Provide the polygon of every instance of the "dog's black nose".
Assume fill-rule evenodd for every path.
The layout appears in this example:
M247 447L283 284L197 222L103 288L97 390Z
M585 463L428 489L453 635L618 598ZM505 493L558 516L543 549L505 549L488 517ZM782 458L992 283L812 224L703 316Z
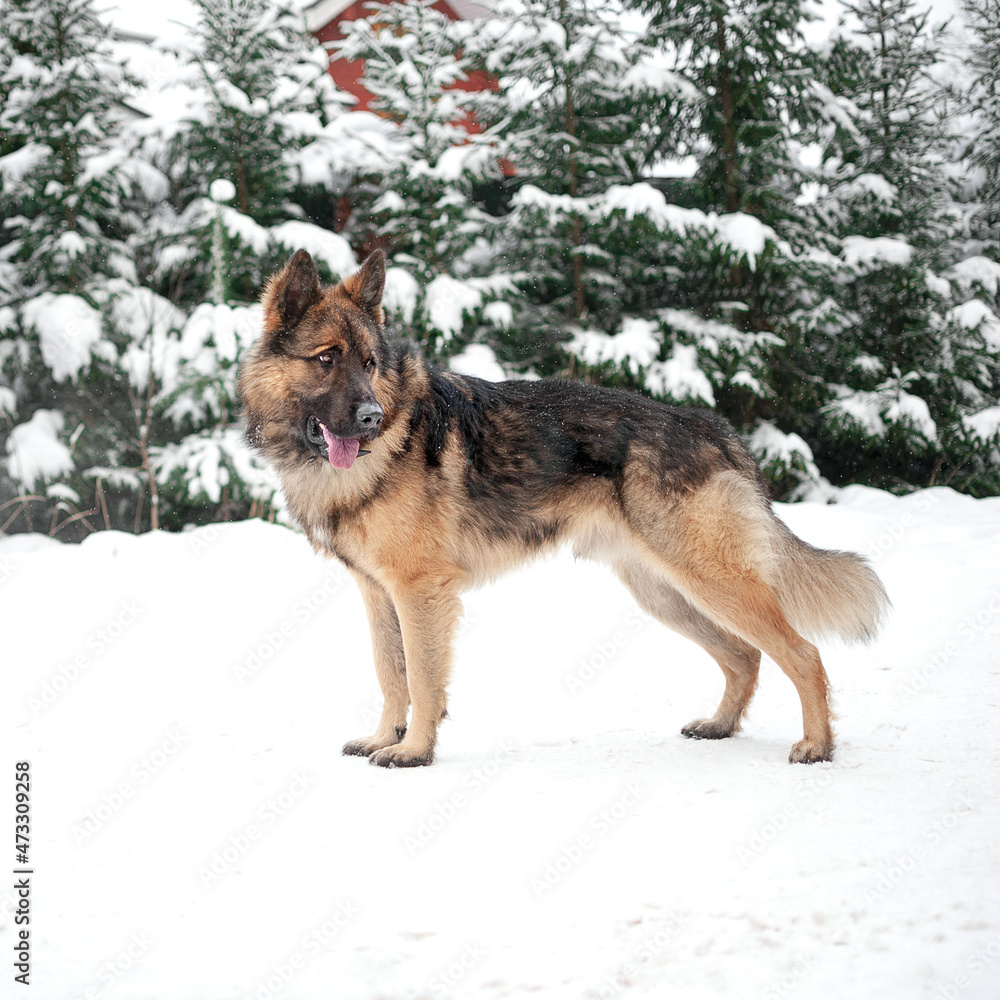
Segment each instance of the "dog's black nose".
M378 431L384 416L384 413L380 405L377 403L363 403L358 407L356 417L358 424L367 431L374 433Z

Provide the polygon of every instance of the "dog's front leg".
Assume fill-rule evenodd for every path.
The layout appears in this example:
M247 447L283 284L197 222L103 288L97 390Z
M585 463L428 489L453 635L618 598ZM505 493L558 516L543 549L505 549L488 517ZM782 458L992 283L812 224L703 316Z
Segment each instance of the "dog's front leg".
M366 607L371 633L373 655L377 677L384 696L384 703L378 728L372 736L352 740L344 745L343 754L368 756L404 739L409 701L403 643L399 621L391 598L387 590L371 577L359 572L352 572L361 592Z
M406 663L406 677L412 710L409 727L403 741L373 753L369 762L382 766L395 767L428 765L433 761L437 729L446 712L446 688L451 666L453 639L461 611L458 589L453 580L437 576L420 578L390 588L400 623Z

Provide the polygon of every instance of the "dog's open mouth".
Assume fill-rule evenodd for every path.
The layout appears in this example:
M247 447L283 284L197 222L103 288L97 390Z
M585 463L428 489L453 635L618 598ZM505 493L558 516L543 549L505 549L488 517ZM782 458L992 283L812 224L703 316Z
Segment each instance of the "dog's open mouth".
M325 456L335 468L350 469L357 458L369 454L368 450L360 449L360 439L351 437L339 437L332 434L329 430L315 415L309 417L306 423L306 438L322 455L325 451Z

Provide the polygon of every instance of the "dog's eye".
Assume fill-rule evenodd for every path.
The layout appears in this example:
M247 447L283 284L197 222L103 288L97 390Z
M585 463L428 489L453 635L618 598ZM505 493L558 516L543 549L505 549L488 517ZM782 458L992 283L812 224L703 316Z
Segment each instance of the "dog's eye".
M315 357L322 364L326 366L331 366L334 364L336 357L335 353L331 351L328 351Z
M364 362L365 371L370 373L375 369L376 363L374 359L370 358Z

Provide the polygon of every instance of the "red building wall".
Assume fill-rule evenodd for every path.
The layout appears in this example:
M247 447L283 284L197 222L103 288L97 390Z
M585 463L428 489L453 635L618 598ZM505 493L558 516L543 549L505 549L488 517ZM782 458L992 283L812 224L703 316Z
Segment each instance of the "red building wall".
M364 68L363 60L331 59L329 70L338 88L357 97L358 101L353 110L375 110L370 106L374 96L360 83ZM344 36L339 27L341 22L368 16L372 12L366 5L366 0L358 0L323 27L312 33L322 43L342 39ZM471 92L496 89L497 83L495 79L483 71L476 70L469 74L468 78L453 85L453 89L457 89ZM440 0L432 7L452 20L460 20L459 16L445 0ZM481 132L482 128L472 115L468 115L460 123L470 132Z

